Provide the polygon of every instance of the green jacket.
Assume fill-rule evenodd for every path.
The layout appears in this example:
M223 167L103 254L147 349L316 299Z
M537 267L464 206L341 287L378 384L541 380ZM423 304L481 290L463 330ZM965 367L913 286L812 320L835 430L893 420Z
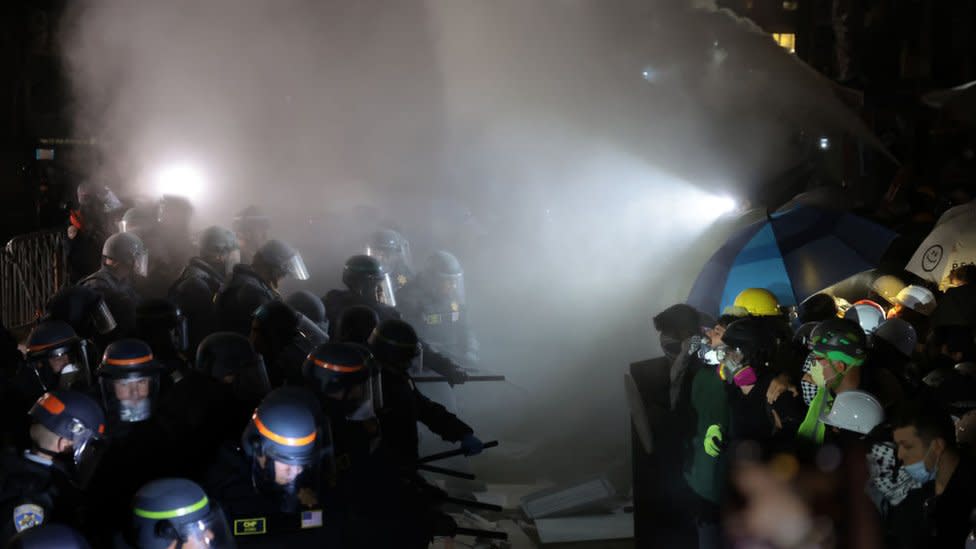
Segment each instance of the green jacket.
M729 408L725 384L718 376L713 368L706 367L699 370L692 381L691 394L691 403L696 416L695 429L689 461L685 467L684 476L690 487L701 497L715 503L720 503L724 492L727 461L726 456L722 454L715 458L708 455L704 449L705 434L709 426L716 424L720 426L727 442L729 431Z

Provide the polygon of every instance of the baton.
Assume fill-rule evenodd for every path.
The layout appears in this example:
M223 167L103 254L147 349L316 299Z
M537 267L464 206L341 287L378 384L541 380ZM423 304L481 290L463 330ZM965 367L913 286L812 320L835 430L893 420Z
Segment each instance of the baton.
M464 455L465 453L464 449L459 448L459 449L433 454L419 459L417 463L423 464L452 457ZM483 443L483 449L493 448L499 445L498 441L497 440Z
M456 535L463 535L472 536L480 538L503 540L508 540L508 534L504 532L457 527L456 530Z
M506 381L505 376L497 375L492 376L469 376L461 383L476 382L489 382ZM413 377L412 380L416 383L445 382L449 381L446 377L436 376L422 376L418 377Z
M447 503L452 503L460 506L499 512L503 511L503 507L497 505L475 501L451 497L448 496L441 499Z
M467 480L474 480L477 478L474 474L428 465L419 464L417 467L418 470L422 470L447 476L450 476Z

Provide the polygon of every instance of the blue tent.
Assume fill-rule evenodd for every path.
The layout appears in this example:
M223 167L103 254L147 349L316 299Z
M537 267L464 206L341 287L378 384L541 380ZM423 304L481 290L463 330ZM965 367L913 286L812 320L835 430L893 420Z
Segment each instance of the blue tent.
M890 244L898 235L886 228L849 213L801 205L789 210L775 213L734 233L709 260L699 274L686 302L707 314L719 314L732 303L739 292L750 287L766 288L776 295L782 306L796 305L818 292L853 275L876 267Z

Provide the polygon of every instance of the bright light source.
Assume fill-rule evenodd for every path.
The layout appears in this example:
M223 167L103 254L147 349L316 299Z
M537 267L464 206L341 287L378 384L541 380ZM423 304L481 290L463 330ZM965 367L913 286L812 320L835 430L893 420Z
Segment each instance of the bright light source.
M698 203L700 207L699 211L703 216L711 219L715 219L732 212L737 209L737 205L736 201L729 197L712 195L704 198Z
M830 141L828 137L824 136L819 138L819 148L822 150L828 150L830 147Z
M203 192L206 182L206 178L201 170L191 164L174 164L165 167L155 174L154 183L156 193L160 195L175 195L187 198L192 201L199 198Z
M651 66L645 66L642 70L642 76L646 81L651 82L655 80L657 76L657 71Z

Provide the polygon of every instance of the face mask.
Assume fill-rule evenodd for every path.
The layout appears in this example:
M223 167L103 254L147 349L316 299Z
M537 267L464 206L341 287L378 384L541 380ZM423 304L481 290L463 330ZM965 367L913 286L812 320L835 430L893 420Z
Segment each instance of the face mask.
M151 413L150 398L134 401L119 401L119 414L121 422L136 422L143 421L149 418Z
M912 464L904 465L903 468L915 481L922 485L930 481L935 479L935 471L929 471L925 466L925 462L931 450L931 445L922 460Z
M707 364L712 366L716 366L720 364L721 358L717 350L709 347L702 347L705 352L700 354L700 358Z

